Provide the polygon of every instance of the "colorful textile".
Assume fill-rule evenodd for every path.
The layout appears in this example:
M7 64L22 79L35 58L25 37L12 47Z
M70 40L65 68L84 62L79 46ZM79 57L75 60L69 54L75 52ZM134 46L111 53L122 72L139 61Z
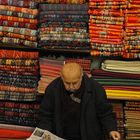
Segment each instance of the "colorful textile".
M4 129L0 129L0 135L1 133L0 138L26 138L31 137L29 136L33 133L31 132L19 130L14 130Z
M39 6L39 10L42 11L47 11L45 10L50 11L87 11L88 9L88 4L77 4L79 5L75 4L40 4Z
M50 4L51 3L56 4L54 3L65 4L81 4L86 2L86 0L34 0L35 2L42 3L46 3Z
M33 1L28 0L24 1L26 0L0 0L0 5L4 5L15 6L19 7L32 8L33 9L37 7L37 3Z

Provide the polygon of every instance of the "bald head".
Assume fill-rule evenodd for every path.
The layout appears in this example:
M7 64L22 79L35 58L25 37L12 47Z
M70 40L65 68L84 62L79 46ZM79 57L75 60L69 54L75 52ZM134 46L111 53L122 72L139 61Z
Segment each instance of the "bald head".
M70 79L68 80L73 79L80 78L82 70L81 66L79 64L75 63L66 63L63 67L61 71L61 73L64 79Z
M61 71L61 78L63 79L64 85L69 85L74 85L74 83L78 83L81 79L83 73L82 70L81 66L77 63L72 62L70 63L66 63L63 67ZM74 90L75 88L78 89L80 85L76 84L79 86L76 86L75 87ZM64 87L68 88L66 86ZM72 89L74 86L73 87L71 86Z

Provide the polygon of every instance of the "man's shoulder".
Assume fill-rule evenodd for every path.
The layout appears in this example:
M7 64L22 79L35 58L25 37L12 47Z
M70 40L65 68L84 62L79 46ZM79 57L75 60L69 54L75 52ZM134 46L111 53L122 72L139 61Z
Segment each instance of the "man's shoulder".
M95 85L99 84L93 76L90 76L90 77L85 74L84 73L84 78L85 82L91 84L95 84Z
M88 89L94 90L102 87L100 83L93 77L89 77L86 75L85 74L84 78L86 86Z

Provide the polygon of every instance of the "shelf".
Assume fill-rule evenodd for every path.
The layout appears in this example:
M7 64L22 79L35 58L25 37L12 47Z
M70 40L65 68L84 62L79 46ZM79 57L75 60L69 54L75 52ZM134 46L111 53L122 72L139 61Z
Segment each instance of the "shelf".
M73 49L67 49L59 48L61 49L57 48L36 48L32 47L22 46L14 44L0 43L0 48L3 49L7 49L11 50L9 49L21 50L26 51L24 50L28 51L32 51L45 52L61 53L71 53L78 54L76 53L85 54L89 54L90 56L90 50L85 50L75 49L77 48Z
M83 54L87 53L85 54L90 54L90 50L86 50L74 49L58 49L54 48L50 49L52 48L42 49L44 48L40 49L41 50L45 50L50 52L54 52L61 53L59 52L68 53L85 53Z

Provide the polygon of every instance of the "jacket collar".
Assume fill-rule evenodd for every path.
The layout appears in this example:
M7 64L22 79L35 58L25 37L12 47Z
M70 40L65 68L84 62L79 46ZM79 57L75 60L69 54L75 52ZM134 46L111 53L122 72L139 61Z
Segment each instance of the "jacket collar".
M85 88L86 92L90 94L91 93L93 89L90 81L91 81L89 77L85 74L84 73L83 77L85 84Z

